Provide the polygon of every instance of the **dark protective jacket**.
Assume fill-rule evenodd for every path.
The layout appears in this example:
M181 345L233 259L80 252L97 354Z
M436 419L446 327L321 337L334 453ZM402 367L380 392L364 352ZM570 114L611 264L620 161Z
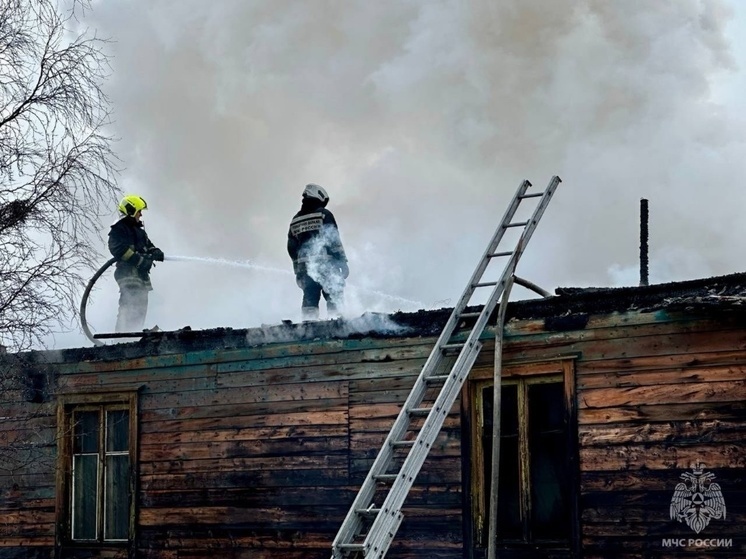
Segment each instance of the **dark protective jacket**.
M300 210L292 219L288 231L287 250L292 260L296 274L303 273L311 260L325 261L332 266L340 266L348 262L342 244L336 221L331 211L324 208L321 202L309 198L304 199Z
M125 216L111 226L109 233L108 244L109 251L116 260L115 279L119 282L139 279L146 283L145 287L150 288L150 282L149 271L138 267L149 250L155 248L143 227L142 223L130 216Z

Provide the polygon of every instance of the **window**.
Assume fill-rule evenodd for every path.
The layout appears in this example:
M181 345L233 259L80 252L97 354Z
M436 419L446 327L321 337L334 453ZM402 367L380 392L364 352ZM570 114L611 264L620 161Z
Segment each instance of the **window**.
M118 396L98 394L73 397L61 396L59 421L60 467L61 477L58 484L58 497L62 506L58 507L59 533L63 542L71 544L112 545L125 544L133 540L134 516L134 481L133 476L136 454L136 399L134 395Z
M498 505L496 531L498 549L527 550L541 548L570 551L574 547L575 519L574 465L575 459L573 408L568 390L572 385L572 363L568 361L547 364L505 368L503 372L500 417L500 462L498 482ZM472 407L472 507L474 520L476 549L486 549L490 523L489 512L492 487L492 460L493 382L491 370L473 374L470 392Z

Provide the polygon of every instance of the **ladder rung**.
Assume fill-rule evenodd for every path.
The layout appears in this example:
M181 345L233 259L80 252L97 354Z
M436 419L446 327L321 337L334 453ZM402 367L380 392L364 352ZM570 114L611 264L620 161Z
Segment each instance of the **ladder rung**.
M540 197L544 195L544 192L539 192L541 193L537 193L525 194L518 197L520 199L524 199Z
M356 509L356 513L362 516L369 518L377 516L381 509L370 507L372 508L362 509Z
M373 476L376 481L385 482L393 482L398 476L398 474L379 474L374 476Z
M466 344L462 343L452 343L448 344L443 344L440 348L444 350L455 349L459 349L461 348Z
M487 256L491 258L494 257L500 257L509 256L513 255L513 251L507 251L503 252L499 252L488 254Z
M446 381L449 377L451 375L432 375L423 379L427 382L442 382Z
M508 228L515 227L525 227L530 222L526 221L524 222L516 222L507 224L502 227Z
M481 312L468 312L464 313L461 313L459 316L463 318L467 318L478 317L481 315Z
M472 287L476 288L483 287L489 287L496 286L498 282L482 282L478 283L472 284Z
M410 447L414 445L415 441L413 440L402 440L398 441L394 441L391 443L392 447Z
M432 408L412 408L407 411L411 415L424 416L429 414Z
M338 544L337 546L340 551L365 551L367 548L366 544Z

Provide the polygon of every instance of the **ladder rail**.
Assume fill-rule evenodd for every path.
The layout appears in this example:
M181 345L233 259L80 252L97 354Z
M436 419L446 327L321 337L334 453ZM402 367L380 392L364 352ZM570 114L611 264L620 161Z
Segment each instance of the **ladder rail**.
M507 231L507 226L511 221L518 209L528 188L533 185L528 180L524 180L518 187L514 196L504 214L497 229L482 256L470 279L468 284L456 307L466 307L474 291L473 287L484 274L491 260L490 255L493 254Z
M526 191L532 184L527 180L524 180L519 186L511 202L505 212L501 220L500 225L494 234L478 265L470 278L466 289L455 306L437 341L435 349L449 340L454 330L457 325L461 314L467 306L473 295L475 290L474 286L483 275L487 268L491 259L490 256L496 249L503 237L507 229L506 225L516 213Z
M555 175L543 193L525 195L531 183L525 179L519 186L498 227L463 293L440 334L369 471L332 544L332 559L344 559L346 551L362 553L364 557L374 556L383 559L403 519L401 508L417 476L481 349L480 338L492 313L505 292L509 291L518 261L561 180ZM483 285L493 286L493 290L480 312L467 314L478 317L463 342L453 343L452 338L476 289ZM510 256L498 281L479 283L493 258L497 256ZM510 223L523 199L541 197L529 221L515 224ZM523 231L512 252L495 253L508 227L523 226ZM385 475L393 479L382 505L377 508L372 501L377 490L377 479ZM429 379L443 379L443 384L430 408L419 408L431 386ZM404 441L404 435L410 431L411 418L416 411L427 415L413 440ZM448 375L434 374L446 358L445 350L460 348ZM410 448L396 474L388 474L397 448ZM352 539L359 535L365 524L361 511L366 511L365 516L374 518L362 543L351 543Z
M391 540L392 541L402 517L401 506L415 480L432 445L440 432L442 425L450 411L455 400L455 396L451 397L450 390L440 394L436 403L431 409L426 424L418 434L415 444L408 454L381 508L381 512L374 521L369 531L369 535L366 539L366 543L370 543L369 547L374 553L374 557L383 557ZM461 354L459 362L454 368L465 380L466 372L472 367L481 349L481 342L477 342L468 351Z
M457 398L482 346L479 340L483 328L479 330L475 327L472 331L449 376L455 381L445 385L431 408L424 425L418 433L413 446L406 458L395 481L390 490L380 509L393 518L401 514L400 507L420 470L431 447L438 435L446 418ZM370 534L377 534L371 541L370 549L375 552L380 540L385 539L392 526L391 518L379 515L374 521L369 531ZM499 298L510 284L510 280L517 264L517 258L510 263L503 274L505 278L501 280L493 293L493 297ZM486 307L481 311L480 320L486 322L494 309L493 304L491 311Z
M470 333L468 340L472 340L475 335L480 336L497 304L510 278L514 275L517 264L547 207L560 181L559 177L554 176L550 182L532 216L516 244L516 248L508 261L502 274L495 286Z
M386 471L394 454L394 442L398 441L409 428L409 410L418 406L429 387L426 380L430 370L435 370L443 359L442 351L436 345L422 369L413 387L399 412L392 428L387 435L352 505L347 514L342 527L335 538L333 545L335 547L356 531L363 523L356 513L356 509L366 508L376 489L376 483L375 476ZM348 529L344 529L345 523L354 524Z

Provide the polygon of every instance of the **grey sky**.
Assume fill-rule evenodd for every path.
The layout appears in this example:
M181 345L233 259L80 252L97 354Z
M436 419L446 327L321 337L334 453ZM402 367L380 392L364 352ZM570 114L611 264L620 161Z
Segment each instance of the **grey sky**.
M112 40L113 74L107 88L114 103L118 152L125 165L122 188L147 198L146 226L152 239L168 254L246 261L291 271L285 245L287 226L307 181L326 187L350 261L349 312L413 310L421 305L379 296L388 293L428 307L455 303L518 184L525 177L542 189L555 173L564 179L518 269L519 274L550 290L561 285L630 285L638 282L638 199L650 199L651 281L671 281L741 271L745 245L743 169L743 45L732 39L744 25L743 9L733 2L684 0L599 2L594 0L432 1L348 1L109 0L95 4L85 23ZM291 274L188 262L165 262L154 269L149 323L165 328L246 327L298 318L301 295ZM114 322L116 287L108 274L90 305L89 318L97 332L110 331ZM57 345L89 345L82 335L59 336ZM517 288L513 298L532 296Z

